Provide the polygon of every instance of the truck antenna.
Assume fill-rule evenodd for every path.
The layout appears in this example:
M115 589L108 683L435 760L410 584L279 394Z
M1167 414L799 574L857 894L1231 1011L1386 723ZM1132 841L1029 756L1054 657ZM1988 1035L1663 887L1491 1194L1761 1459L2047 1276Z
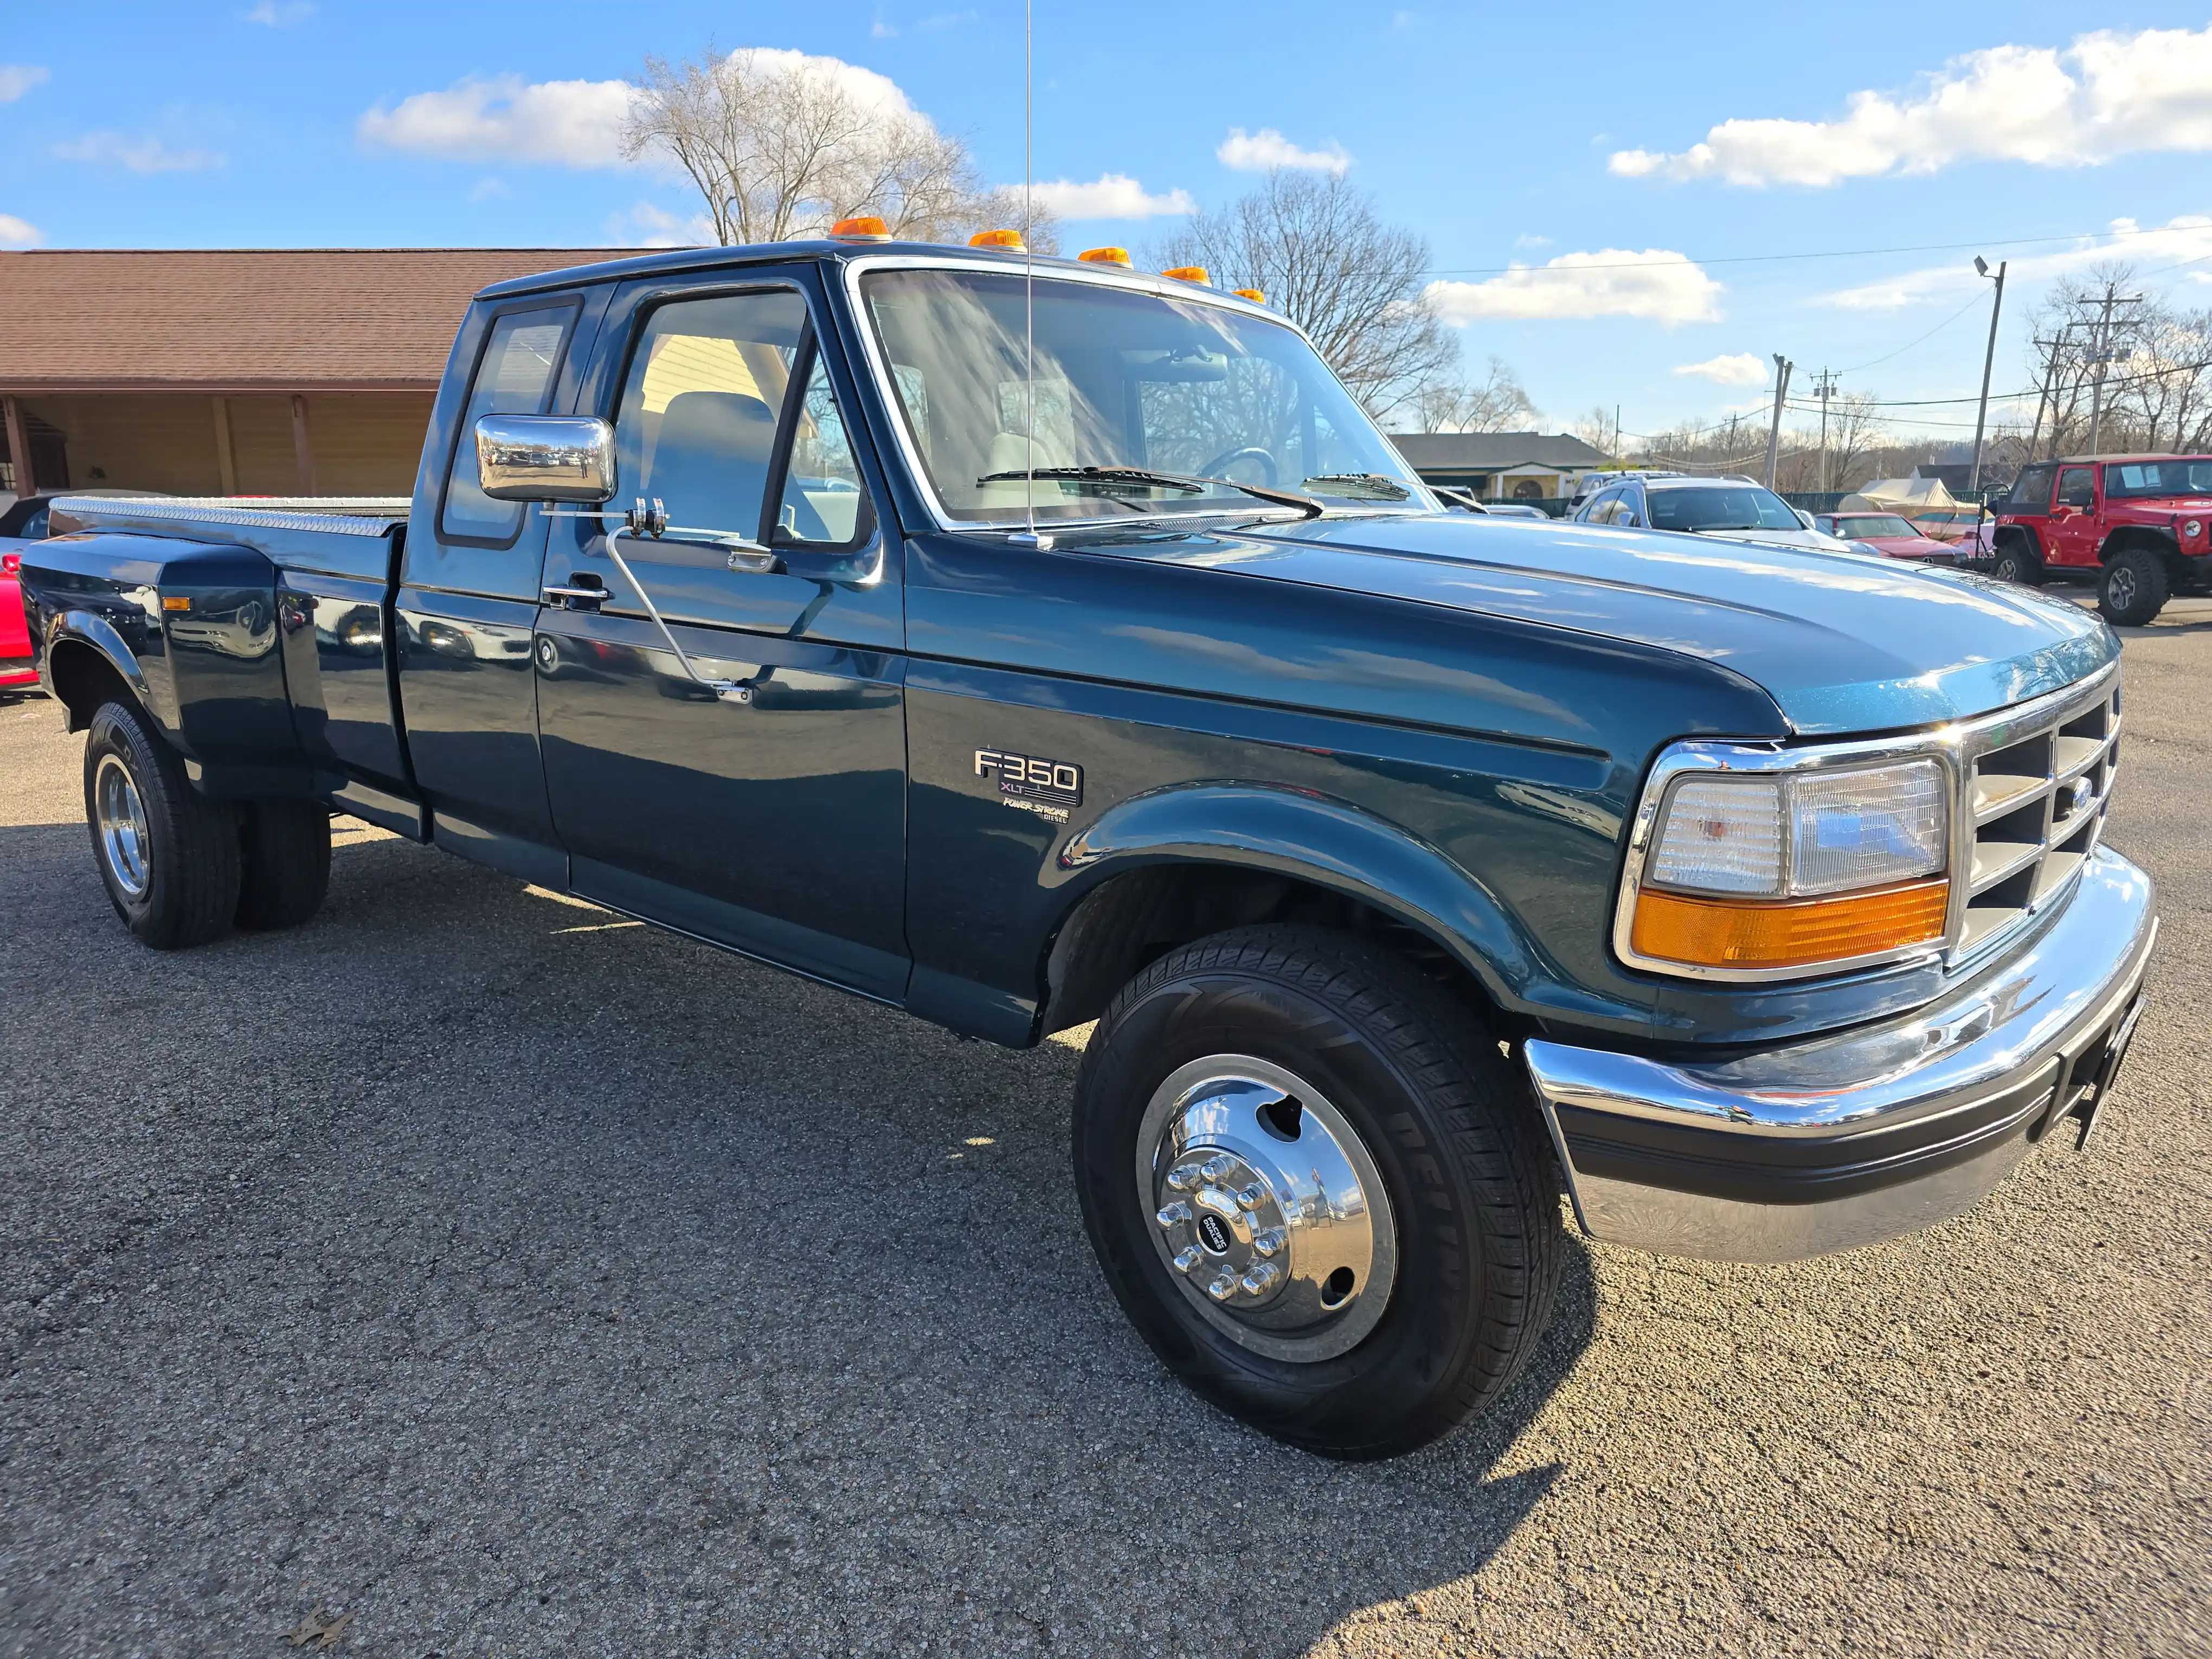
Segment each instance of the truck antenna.
M1036 526L1035 499L1035 386L1033 210L1033 19L1034 0L1024 0L1024 228L1025 335L1024 532L1011 538L1018 544L1039 550L1051 546L1051 538L1039 535Z

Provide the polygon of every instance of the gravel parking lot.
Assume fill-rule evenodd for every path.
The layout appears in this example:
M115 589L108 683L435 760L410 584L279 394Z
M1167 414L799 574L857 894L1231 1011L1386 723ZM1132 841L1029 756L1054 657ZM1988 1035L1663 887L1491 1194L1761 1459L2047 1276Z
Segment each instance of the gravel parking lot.
M0 1655L289 1654L285 1634L374 1656L752 1654L2202 1654L2212 1646L2212 1060L2200 1013L2212 972L2211 601L2189 601L2127 639L2130 737L2112 838L2161 882L2166 928L2147 1016L2118 1100L2087 1152L2048 1147L1989 1204L1930 1236L1797 1267L1731 1268L1575 1245L1553 1333L1503 1414L1411 1459L1346 1468L1285 1450L1217 1416L1165 1376L1119 1316L1090 1258L1066 1166L1073 1047L1006 1053L574 905L343 820L330 905L305 929L162 957L131 944L102 896L82 828L76 739L42 700L0 708Z

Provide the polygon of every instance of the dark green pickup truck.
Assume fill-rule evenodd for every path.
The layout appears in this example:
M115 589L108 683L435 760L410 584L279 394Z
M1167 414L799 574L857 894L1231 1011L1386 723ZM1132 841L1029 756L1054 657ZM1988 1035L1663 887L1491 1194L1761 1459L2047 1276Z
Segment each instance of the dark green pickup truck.
M2156 927L2149 881L2101 842L2123 728L2117 642L2096 618L2015 588L1861 556L1453 512L1429 491L1281 316L1185 280L997 252L839 240L647 257L504 283L479 296L461 326L410 503L64 498L21 576L43 680L83 731L91 839L117 913L154 946L306 921L325 886L333 810L1003 1044L1095 1022L1073 1113L1073 1185L1107 1281L1163 1361L1217 1404L1281 1438L1334 1455L1379 1456L1433 1439L1497 1398L1536 1344L1562 1262L1562 1204L1598 1240L1728 1260L1781 1260L1899 1236L1964 1211L2047 1137L2087 1134L2126 1048Z

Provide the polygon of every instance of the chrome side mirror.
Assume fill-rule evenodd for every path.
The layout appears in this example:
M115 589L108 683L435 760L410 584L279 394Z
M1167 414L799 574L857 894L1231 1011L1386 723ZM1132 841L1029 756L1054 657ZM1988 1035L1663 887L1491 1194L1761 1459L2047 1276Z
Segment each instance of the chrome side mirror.
M613 429L608 422L594 417L494 414L479 417L474 430L479 487L489 498L504 501L599 503L612 498L617 483Z

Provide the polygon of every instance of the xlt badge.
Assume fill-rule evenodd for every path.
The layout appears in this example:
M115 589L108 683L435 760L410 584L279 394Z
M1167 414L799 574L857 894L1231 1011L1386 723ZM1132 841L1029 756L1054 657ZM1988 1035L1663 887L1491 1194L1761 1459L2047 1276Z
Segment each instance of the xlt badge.
M975 776L994 778L1000 795L1012 798L1005 802L1064 822L1069 809L1080 805L1083 796L1083 769L1072 763L983 747L975 752L974 763Z

